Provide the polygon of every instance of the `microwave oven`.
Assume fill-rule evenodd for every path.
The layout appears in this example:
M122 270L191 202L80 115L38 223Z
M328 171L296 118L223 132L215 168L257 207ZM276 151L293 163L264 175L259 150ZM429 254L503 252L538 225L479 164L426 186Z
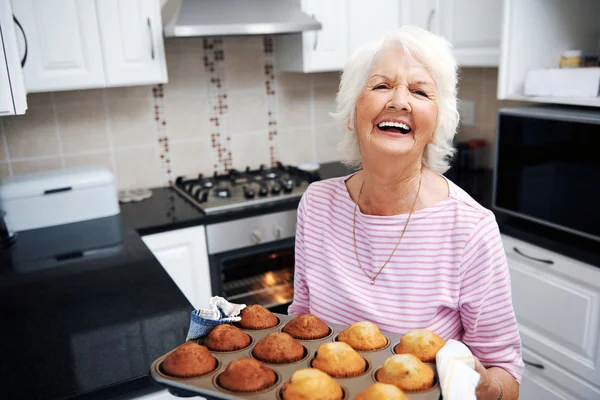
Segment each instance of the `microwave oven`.
M496 163L494 173L493 208L497 212L600 242L600 109L587 109L552 106L533 106L500 109L497 115Z

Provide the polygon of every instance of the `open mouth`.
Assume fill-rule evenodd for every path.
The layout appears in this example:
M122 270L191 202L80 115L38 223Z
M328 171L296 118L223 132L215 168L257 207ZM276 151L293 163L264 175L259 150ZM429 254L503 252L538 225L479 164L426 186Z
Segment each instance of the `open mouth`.
M410 133L412 129L407 125L403 123L397 122L387 121L385 121L380 123L376 126L381 130L387 132L401 134L406 134Z

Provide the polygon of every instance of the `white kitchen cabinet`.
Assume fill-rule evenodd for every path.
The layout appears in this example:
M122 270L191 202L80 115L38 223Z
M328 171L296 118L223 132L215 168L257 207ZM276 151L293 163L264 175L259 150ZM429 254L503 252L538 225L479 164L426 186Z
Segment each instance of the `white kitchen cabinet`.
M162 25L160 7L158 1L138 0L102 0L97 2L97 9L107 86L140 85L167 81L167 74L162 35Z
M22 25L27 43L20 41L22 52L27 48L27 59L23 69L26 88L28 92L38 92L99 87L104 86L105 79L98 27L95 0L19 0L13 2L13 12Z
M527 72L534 69L557 68L563 51L577 49L588 51L597 51L599 45L600 27L598 20L600 13L600 2L596 0L579 0L574 2L569 0L504 0L503 5L502 45L500 59L498 83L498 98L524 101L600 107L600 97L574 98L534 96L523 95Z
M10 0L0 0L0 116L23 114L27 108L26 97L21 68L21 64L22 58L18 52L16 37L15 24Z
M22 52L27 47L28 56L23 70L27 92L39 92L159 83L166 82L166 64L162 36L159 0L55 0L51 2L44 0L13 0L14 13L22 24L26 39L19 42Z
M454 54L459 65L466 67L485 67L498 66L500 55L500 46L502 26L502 1L496 0L437 0L436 9L427 16L433 31L443 36L452 43Z
M388 0L371 0L367 1L361 0L348 0L348 56L352 55L357 48L363 44L378 39L385 33L399 27L399 20L400 2L396 0L392 1Z
M212 294L208 255L207 250L205 226L193 227L144 236L142 239L195 309L207 308Z
M600 383L600 268L585 264L553 252L508 236L502 235L511 277L513 302L522 341L523 347L543 356L548 361L560 366L565 372L591 383ZM565 389L573 390L566 385Z
M342 70L348 56L348 0L330 0L326 1L316 0L301 0L301 7L302 11L312 16L322 24L322 29L317 31L309 31L298 34L282 35L276 36L276 58L278 69L291 72L317 72Z

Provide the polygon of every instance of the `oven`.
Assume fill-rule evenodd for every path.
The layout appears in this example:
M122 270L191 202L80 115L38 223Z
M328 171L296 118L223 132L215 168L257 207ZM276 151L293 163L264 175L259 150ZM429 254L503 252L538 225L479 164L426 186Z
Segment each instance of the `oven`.
M274 312L287 314L287 309L293 298L294 254L294 245L297 211L295 209L237 219L213 224L206 226L212 290L214 294L221 296L234 303L253 304L260 304Z

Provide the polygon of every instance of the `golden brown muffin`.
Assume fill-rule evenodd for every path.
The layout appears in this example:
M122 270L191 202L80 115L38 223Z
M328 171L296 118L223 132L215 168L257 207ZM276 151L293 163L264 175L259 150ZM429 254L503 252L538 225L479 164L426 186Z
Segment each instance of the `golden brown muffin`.
M311 368L300 369L295 371L289 381L284 384L282 391L283 400L341 400L343 396L343 392L341 386L331 377L325 373L317 369Z
M302 345L287 333L279 332L272 332L258 342L253 350L254 357L264 362L277 363L289 363L301 360L304 355L304 349Z
M177 377L194 377L204 375L215 370L218 361L213 357L205 346L200 345L195 342L189 341L175 349L172 353L165 358L161 365L161 369L166 375Z
M242 320L234 324L240 328L247 329L258 330L271 328L277 325L279 321L277 317L263 306L259 305L250 305L243 309L240 314Z
M243 332L237 327L227 324L221 324L213 328L204 341L204 345L210 350L217 351L233 351L242 349L250 345L251 339L249 335Z
M364 373L367 365L365 359L347 344L343 342L332 342L321 344L318 349L316 358L312 361L312 367L319 369L334 377L347 377L356 376Z
M258 361L251 358L247 357L231 361L223 373L219 375L218 380L219 385L228 390L240 392L253 392L266 389L274 385L277 379L275 372Z
M445 341L440 337L431 331L424 329L417 329L405 333L401 338L399 344L395 346L394 351L397 354L412 354L419 358L422 362L430 362L435 360L437 352L445 345Z
M415 356L411 354L398 354L390 357L386 359L382 367L378 370L376 378L378 382L392 384L405 391L416 391L429 389L433 386L434 378L434 373L431 367L421 361Z
M313 315L305 314L297 317L290 321L284 326L283 331L289 334L296 339L305 340L311 340L323 338L328 335L330 331L328 326L319 318Z
M364 390L359 393L355 398L355 400L409 400L409 398L405 395L403 391L394 385L377 382L371 385Z
M379 328L374 324L370 322L356 322L346 329L340 332L337 339L338 341L348 343L353 348L358 351L367 351L381 349L387 345L387 340L385 336L381 334Z

